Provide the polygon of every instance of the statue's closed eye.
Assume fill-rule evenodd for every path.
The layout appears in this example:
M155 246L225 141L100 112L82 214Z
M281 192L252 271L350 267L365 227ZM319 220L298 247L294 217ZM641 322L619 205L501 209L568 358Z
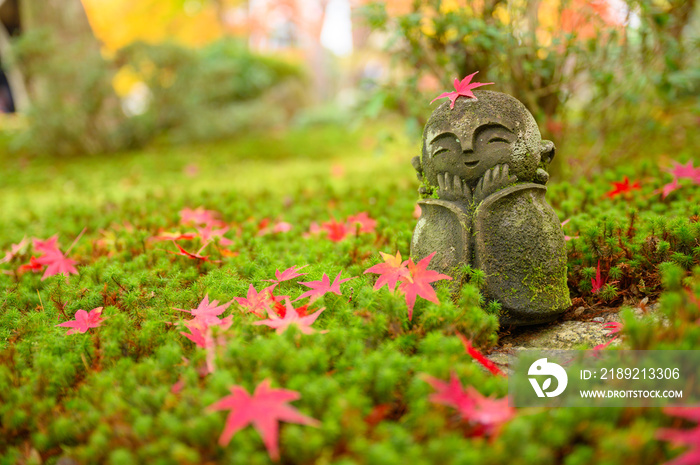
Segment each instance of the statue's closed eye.
M438 155L449 151L449 149L442 147L441 147L433 153L433 157L437 156Z
M489 138L488 144L494 143L497 142L503 142L508 143L510 142L506 139L502 137L496 136Z

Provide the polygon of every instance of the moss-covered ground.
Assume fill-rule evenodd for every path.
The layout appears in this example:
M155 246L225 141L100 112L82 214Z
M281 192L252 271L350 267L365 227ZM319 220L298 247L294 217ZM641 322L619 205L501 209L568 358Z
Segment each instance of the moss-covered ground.
M352 132L339 128L322 127L276 134L251 135L232 142L65 160L30 159L3 153L0 183L0 250L7 252L24 238L46 239L57 233L61 250L77 262L78 275L42 277L42 272L18 271L36 252L30 243L0 267L0 464L108 463L113 464L263 464L271 461L260 437L251 426L237 433L225 448L218 444L226 414L204 410L239 384L251 392L265 378L275 387L298 391L301 397L292 405L320 422L319 428L282 422L280 433L281 463L292 464L623 464L660 464L681 452L655 437L658 428L679 424L658 409L608 408L521 409L491 438L478 435L449 408L429 401L432 391L423 374L447 380L452 372L483 395L506 396L507 379L489 374L467 354L456 332L464 333L482 353L498 350L497 306L480 301L480 273L468 269L457 296L451 297L449 283L436 286L440 305L419 298L410 322L403 297L385 289L373 290L376 275L362 273L381 260L379 252L408 254L418 185L410 160L420 149L388 129L367 128ZM671 180L671 159L643 161L593 177L550 182L547 198L559 216L568 236L568 282L574 309L584 307L583 318L658 299L671 325L662 326L654 319L635 320L626 310L622 335L625 346L638 349L700 349L700 289L698 267L700 263L700 188L689 179L664 199L660 189ZM322 274L356 278L341 285L342 296L328 293L311 306L326 309L311 327L328 332L306 335L293 328L280 335L267 327L251 325L258 318L234 304L221 316L232 315L232 325L214 351L215 371L206 373L206 352L180 334L188 315L176 309L195 309L204 297L226 302L269 285L275 271L308 264L305 277L279 285L279 292L296 297L307 289L296 282L322 279ZM180 210L199 207L219 213L232 246L216 241L202 251L209 262L181 256L172 242L151 240L164 232L195 230L180 223ZM351 234L341 242L307 234L312 224L344 218L365 211L378 222L373 232ZM75 318L76 310L104 307L101 326L68 336L58 324ZM259 235L265 220L290 223L291 231ZM622 182L625 176L641 187L610 197L613 182ZM200 249L199 239L178 241L190 253ZM592 282L599 268L602 288L593 294ZM693 160L690 152L678 155L678 162Z

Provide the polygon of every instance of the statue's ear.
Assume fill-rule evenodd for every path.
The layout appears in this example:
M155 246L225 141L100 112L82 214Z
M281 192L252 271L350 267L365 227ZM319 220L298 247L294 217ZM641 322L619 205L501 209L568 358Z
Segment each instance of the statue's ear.
M421 160L420 156L414 156L411 161L413 166L417 173L417 177L419 181L423 182L423 174L424 174L421 162Z
M547 164L551 163L555 155L555 147L553 142L548 140L542 140L541 145L540 153L541 161Z

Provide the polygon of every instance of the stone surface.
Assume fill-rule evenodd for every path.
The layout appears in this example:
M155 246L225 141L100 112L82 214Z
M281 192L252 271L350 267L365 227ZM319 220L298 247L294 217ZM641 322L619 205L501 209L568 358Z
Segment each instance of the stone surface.
M474 91L476 99L458 98L452 110L446 102L434 111L424 129L422 155L412 160L421 182L419 203L422 213L415 228L411 245L411 257L417 261L436 251L429 268L456 278L467 264L485 272L485 297L502 304L501 324L528 325L552 321L571 305L566 280L566 244L558 218L544 198L548 176L546 169L554 154L554 145L549 141L543 141L534 118L518 100L503 93L487 91Z

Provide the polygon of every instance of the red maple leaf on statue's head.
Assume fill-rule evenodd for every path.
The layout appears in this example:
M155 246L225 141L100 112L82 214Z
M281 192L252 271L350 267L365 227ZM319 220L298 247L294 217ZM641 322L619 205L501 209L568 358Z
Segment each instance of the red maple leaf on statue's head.
M402 276L400 279L399 292L405 295L405 299L408 307L408 311L409 321L411 319L417 295L439 305L439 301L435 292L430 283L445 279L452 280L450 276L441 274L436 271L426 269L436 252L434 252L421 260L416 265L410 258L408 264L409 276Z
M613 198L620 194L624 194L632 192L633 190L637 190L641 189L640 181L637 181L632 184L630 184L629 178L625 176L622 182L614 182L612 183L614 187L613 189L605 194L606 197Z
M384 260L384 262L373 266L367 269L364 273L365 274L369 273L380 274L374 286L374 290L377 290L386 284L389 290L393 292L398 284L398 280L402 277L410 277L410 272L406 266L408 260L402 262L401 254L397 251L396 256L394 256L380 252L380 254Z
M446 92L440 95L431 101L431 105L436 100L444 98L449 98L451 102L450 107L452 109L454 108L455 102L458 97L462 96L470 98L476 98L471 89L473 89L481 86L495 84L493 83L481 83L477 82L471 83L472 78L478 73L478 71L467 76L461 81L455 77L454 84L455 91L451 92Z
M282 421L318 427L320 422L302 414L287 403L300 399L300 393L284 389L274 389L270 387L270 382L267 378L257 386L252 396L241 386L232 386L230 390L231 394L221 399L207 408L208 411L230 410L224 429L219 439L219 443L222 447L228 444L235 433L251 423L259 433L272 460L279 461L279 426L278 422Z

